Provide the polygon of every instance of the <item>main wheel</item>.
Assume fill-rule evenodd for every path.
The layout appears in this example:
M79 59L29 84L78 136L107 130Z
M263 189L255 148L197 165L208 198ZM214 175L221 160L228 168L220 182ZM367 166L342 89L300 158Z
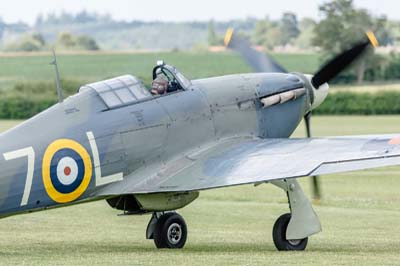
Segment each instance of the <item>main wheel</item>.
M181 248L185 245L187 237L187 227L183 217L176 213L166 213L160 217L157 223L156 227L154 231L154 242L157 248L169 248L173 249L177 248Z
M289 222L291 218L291 214L290 213L286 213L286 214L281 215L276 221L273 228L273 240L275 245L278 250L283 251L300 251L305 250L306 247L308 242L308 238L301 239L297 240L287 240L286 237L286 233Z

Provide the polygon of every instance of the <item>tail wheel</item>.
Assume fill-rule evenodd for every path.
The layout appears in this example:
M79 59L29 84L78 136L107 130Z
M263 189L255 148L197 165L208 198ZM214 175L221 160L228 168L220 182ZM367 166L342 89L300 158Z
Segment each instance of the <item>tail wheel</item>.
M286 239L286 234L287 228L291 218L291 214L290 213L286 213L279 217L276 221L273 228L273 240L275 245L278 250L283 251L300 251L305 250L306 247L308 242L308 238L301 239L297 240L290 240Z
M181 248L185 245L187 237L187 227L183 217L176 213L166 213L160 217L157 223L154 233L154 242L157 248L170 248L172 249Z

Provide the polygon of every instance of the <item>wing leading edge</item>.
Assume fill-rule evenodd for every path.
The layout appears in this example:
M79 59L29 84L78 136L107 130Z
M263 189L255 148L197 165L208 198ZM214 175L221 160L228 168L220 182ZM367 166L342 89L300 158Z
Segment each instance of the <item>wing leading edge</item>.
M379 136L363 136L297 139L233 139L223 142L219 142L205 150L183 157L178 160L167 165L139 171L125 177L123 182L109 185L100 194L107 195L142 193L171 192L201 190L229 186L265 182L275 180L350 171L395 165L400 165L400 135L381 135Z

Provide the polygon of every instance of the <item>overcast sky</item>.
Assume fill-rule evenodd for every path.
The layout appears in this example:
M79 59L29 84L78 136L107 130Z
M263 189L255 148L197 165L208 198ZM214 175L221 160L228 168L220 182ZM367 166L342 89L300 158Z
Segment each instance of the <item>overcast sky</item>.
M20 20L32 24L39 13L45 14L52 11L59 13L63 10L74 13L84 9L90 11L95 11L102 14L111 14L114 18L128 21L133 19L149 21L153 20L170 21L180 21L207 20L211 19L222 20L226 20L234 18L244 18L250 16L261 18L267 15L272 18L277 18L281 16L284 11L291 11L297 13L299 17L308 17L319 18L318 6L327 0L248 0L244 1L234 0L124 0L9 0L1 0L0 5L0 16L7 22L15 22ZM354 0L356 6L366 8L374 15L379 15L383 14L392 19L400 20L400 0Z

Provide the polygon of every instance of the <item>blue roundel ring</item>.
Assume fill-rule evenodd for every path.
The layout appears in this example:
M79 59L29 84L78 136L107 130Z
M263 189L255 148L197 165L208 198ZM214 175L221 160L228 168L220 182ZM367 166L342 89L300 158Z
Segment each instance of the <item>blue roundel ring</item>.
M85 170L84 164L82 159L79 154L71 149L65 148L67 149L62 149L56 152L53 156L50 166L50 177L53 185L56 190L61 193L66 194L70 193L76 190L82 182ZM67 157L72 158L77 165L78 171L75 180L70 184L66 185L60 182L60 178L57 174L57 168L59 164L60 160Z
M42 176L45 189L50 198L59 203L66 203L71 202L77 199L85 192L89 185L91 180L93 171L91 157L85 148L79 143L70 139L58 139L50 144L45 151L42 162Z

